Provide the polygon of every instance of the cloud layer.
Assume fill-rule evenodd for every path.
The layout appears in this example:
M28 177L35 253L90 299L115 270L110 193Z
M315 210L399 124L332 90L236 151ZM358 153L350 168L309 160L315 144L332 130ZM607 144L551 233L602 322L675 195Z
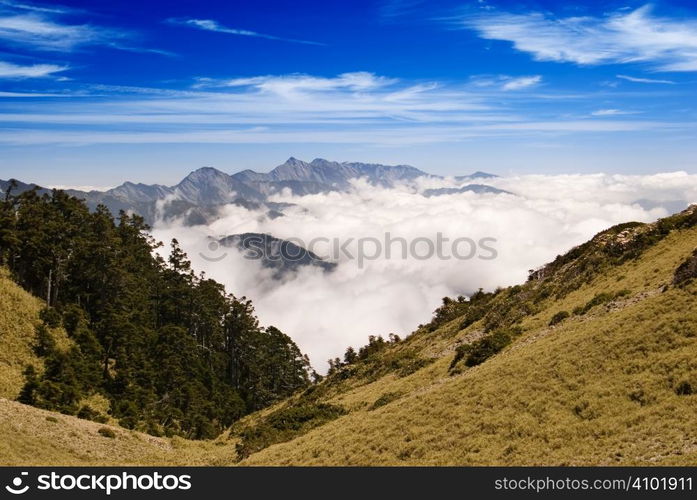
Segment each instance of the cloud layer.
M461 21L465 27L476 30L483 39L510 41L517 50L529 53L538 61L572 62L582 65L643 62L660 71L697 71L697 20L689 19L662 18L653 14L651 6L647 5L632 11L618 11L601 17L583 16L563 18L540 12L530 12L522 14L507 13L493 10L481 15L469 16Z
M651 131L655 133L694 130L694 125L683 116L677 121L664 121L645 115L643 119L616 116L613 120L595 118L585 106L598 99L598 93L572 94L556 91L540 92L536 90L542 79L541 75L481 77L470 79L466 84L432 81L406 81L369 72L348 72L331 77L303 74L251 76L227 79L198 78L190 90L102 86L88 86L82 91L58 99L32 105L23 102L6 106L0 116L0 123L5 129L0 136L0 144L16 145L33 144L86 145L90 144L195 143L239 144L277 143L358 144L384 146L454 143L480 138ZM549 112L548 103L557 103L571 109L576 105L580 111L563 113ZM54 64L34 69L59 71ZM57 129L53 124L67 125Z
M262 322L275 325L290 334L309 355L316 368L325 370L327 358L341 355L348 345L364 345L369 334L408 334L420 323L427 322L442 297L471 293L481 287L488 290L525 281L528 269L539 266L611 225L631 220L650 221L697 200L697 176L681 172L648 176L591 175L527 176L493 179L490 184L515 193L519 196L464 193L428 198L418 193L428 188L455 186L455 181L423 179L415 185L386 190L358 181L351 192L295 197L286 192L275 200L296 203L284 216L273 220L236 206L226 206L221 218L208 226L156 225L155 236L160 239L178 238L193 259L195 268L226 284L231 292L252 298ZM270 271L262 269L257 261L248 261L231 249L221 249L212 255L206 237L246 232L266 232L281 238L300 238L306 242L318 237L337 238L342 241L362 237L384 238L385 233L411 241L423 237L435 240L440 231L445 237L496 238L497 258L489 261L474 257L470 260L401 258L397 250L389 260L385 256L359 264L356 260L341 257L337 270L329 275L310 268L280 284L272 281ZM218 262L210 262L201 256L218 257L225 251L228 255ZM356 250L355 241L347 246Z

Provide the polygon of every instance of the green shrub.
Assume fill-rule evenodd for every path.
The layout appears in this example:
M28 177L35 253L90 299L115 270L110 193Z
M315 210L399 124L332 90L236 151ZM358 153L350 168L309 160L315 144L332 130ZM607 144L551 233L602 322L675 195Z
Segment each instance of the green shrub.
M627 289L623 289L614 293L604 292L597 294L588 302L584 306L580 306L574 309L573 313L576 315L581 315L585 314L593 308L599 305L605 304L612 301L617 298L625 297L631 294L631 291Z
M674 274L673 283L675 285L683 285L691 281L692 279L697 278L697 250L695 250L691 257L685 260L676 270Z
M100 423L106 423L108 420L108 418L92 408L86 405L83 405L78 412L76 416L81 419L89 420Z
M47 307L42 309L39 315L40 318L43 322L45 324L51 328L58 328L61 324L61 315L53 307Z
M377 409L390 403L400 398L402 394L398 392L387 392L379 397L368 409L368 411L372 411Z
M522 333L522 330L518 327L499 329L477 341L459 346L456 350L456 355L450 366L451 371L463 358L466 366L470 367L478 365L482 363L499 352L504 348L511 343L514 338Z
M549 326L551 326L555 325L559 323L570 316L570 314L566 311L561 311L557 313L550 319Z
M104 437L113 439L116 438L116 433L111 429L106 427L102 427L97 431L100 435Z
M60 421L55 417L51 416L47 416L45 420L49 422L56 423Z
M686 381L681 381L677 386L675 390L676 394L679 395L689 395L693 394L693 389L690 383Z
M56 345L53 337L47 327L43 323L36 328L36 339L33 348L36 355L41 357L45 357L52 353Z
M601 293L597 294L589 301L585 305L580 308L574 309L575 313L581 315L585 314L593 308L600 305L610 302L614 298L614 294L606 292Z
M237 444L236 451L240 460L273 444L288 441L347 413L342 407L324 403L304 404L299 406L285 407L271 413L258 424L241 430L238 435L241 441Z

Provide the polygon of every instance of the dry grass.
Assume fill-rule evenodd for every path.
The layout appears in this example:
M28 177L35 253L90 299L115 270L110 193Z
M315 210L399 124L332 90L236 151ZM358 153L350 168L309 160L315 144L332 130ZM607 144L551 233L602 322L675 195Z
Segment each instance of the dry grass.
M448 370L456 345L481 337L481 323L459 331L459 318L432 332L418 331L401 348L410 348L436 361L408 376L400 377L392 373L371 381L349 379L319 400L344 407L349 413L288 442L274 445L248 457L241 465L572 465L693 464L697 458L697 286L663 288L671 282L674 270L697 245L697 229L675 232L635 260L613 269L559 300L546 299L535 314L523 319L524 333L505 350L482 364L451 377ZM234 465L236 437L223 436L212 442L158 439L115 427L116 439L104 438L97 433L101 425L0 400L0 462L9 464L58 465L135 464ZM630 294L549 327L550 317L562 310L571 311L601 293L626 289ZM243 425L254 425L279 406L245 417ZM685 382L691 385L695 394L677 394Z
M32 349L36 335L36 326L40 323L39 314L45 305L43 301L33 296L18 286L10 279L8 271L4 268L0 268L0 397L15 399L24 384L23 370L31 363L40 372L43 367L41 360L35 355ZM61 328L50 330L59 348L66 347L69 343L66 333Z
M116 426L111 426L39 409L4 399L0 400L0 465L68 466L133 465L228 465L234 463L234 442L224 440L194 442L176 438L170 439L158 438ZM104 436L98 432L106 427L115 433L114 438Z
M452 378L446 373L452 354L404 379L389 376L333 398L354 411L288 443L271 446L242 462L246 465L387 465L410 464L439 465L472 464L532 465L693 464L697 447L697 395L677 395L675 388L684 380L697 390L697 285L656 293L671 281L673 271L696 245L697 231L691 230L673 234L637 260L625 264L555 303L550 300L541 312L523 321L526 332L510 348L481 365ZM584 304L598 292L631 289L631 296L592 310L586 316L570 318L550 329L547 324L554 313ZM417 339L429 352L447 351L446 345L468 336L478 325L453 335L452 325ZM366 409L385 393L404 393L401 398L371 412Z

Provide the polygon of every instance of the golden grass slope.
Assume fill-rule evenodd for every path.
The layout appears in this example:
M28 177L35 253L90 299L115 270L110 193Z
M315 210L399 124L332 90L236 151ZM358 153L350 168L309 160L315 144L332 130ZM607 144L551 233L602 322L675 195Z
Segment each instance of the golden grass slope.
M44 302L28 293L12 281L6 268L0 268L0 398L6 398L13 399L17 397L24 383L23 371L30 363L40 371L43 366L41 361L34 353L32 349L36 335L36 326L40 324L39 313L45 306ZM59 328L50 330L59 347L66 347L69 341L63 329Z
M640 259L625 263L598 278L523 321L525 333L503 352L455 377L447 374L452 355L447 347L477 332L477 323L453 336L457 321L431 334L415 334L423 350L443 354L437 362L405 378L387 377L331 398L352 412L286 443L271 446L243 460L242 465L560 465L694 464L697 460L697 395L677 395L676 390L684 381L697 389L697 284L662 291L671 281L676 267L691 254L697 242L697 229L677 231L644 253ZM597 293L630 289L631 295L590 311L587 315L572 317L553 327L546 326L554 313L584 304ZM370 405L386 393L401 394L401 398L370 412Z
M39 360L32 351L32 343L35 336L35 330L42 302L23 290L11 281L6 270L0 267L0 397L15 399L24 384L22 372L28 364L39 365Z
M234 446L220 441L188 441L176 438L172 439L159 438L115 426L106 425L39 409L4 399L0 399L0 466L11 465L51 466L164 465L226 465L234 463ZM99 433L101 429L112 430L114 437L108 437Z
M697 460L697 282L681 288L671 285L675 269L692 253L697 243L697 228L672 231L665 239L647 249L640 257L609 269L560 299L550 297L522 321L523 334L499 354L452 377L448 369L457 346L482 337L481 321L461 330L458 318L431 332L422 328L385 355L408 349L435 361L405 377L393 372L374 380L349 378L319 396L317 402L342 406L348 413L285 443L272 445L242 460L241 465L568 465L694 464ZM0 463L19 465L233 465L237 462L235 433L206 442L156 438L112 426L115 438L104 437L97 431L106 426L0 399ZM20 311L30 311L19 323L28 336L41 303L30 301L2 276L0 327ZM616 293L622 289L629 292L582 315L571 316L553 327L548 326L553 315L582 306L600 292ZM235 429L256 425L277 409L296 405L301 398L297 396L244 418ZM30 344L18 342L23 336L15 334L16 351L15 374L31 357Z

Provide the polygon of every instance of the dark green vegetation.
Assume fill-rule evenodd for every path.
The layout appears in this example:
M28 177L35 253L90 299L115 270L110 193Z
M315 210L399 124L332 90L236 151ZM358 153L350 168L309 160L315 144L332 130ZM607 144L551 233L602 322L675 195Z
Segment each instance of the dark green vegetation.
M237 455L240 460L246 458L252 454L273 444L289 441L297 436L304 434L316 427L320 426L345 414L345 410L338 406L325 403L314 403L303 401L302 403L291 406L285 406L272 412L258 423L238 430L234 429L236 437L240 440L236 446Z
M552 326L561 322L565 319L569 317L571 315L566 311L560 311L553 316L549 323L549 326Z
M399 392L388 392L383 394L371 405L368 408L369 411L372 411L384 406L398 399L403 395Z
M25 371L26 383L18 399L24 403L96 421L117 420L120 425L158 435L180 435L192 438L213 438L242 416L286 397L310 384L309 363L291 339L274 327L260 328L250 301L228 295L221 284L193 272L186 255L173 240L169 260L154 256L154 250L161 245L149 238L143 218L121 212L116 221L103 205L91 213L83 202L58 190L40 195L30 189L17 196L8 195L0 204L0 265L8 267L13 279L34 295L45 299L48 307L42 314L33 350L46 367L43 371L30 366ZM70 339L69 348L58 348L48 329L63 326ZM101 397L108 401L108 409L91 408L88 400Z
M673 284L683 286L691 281L695 278L697 278L697 250L696 248L692 255L685 260L676 270L674 275Z
M463 358L465 366L470 367L478 365L482 363L502 350L507 346L518 336L523 332L518 326L511 328L501 328L478 340L468 344L464 344L457 347L455 356L450 366L451 374L460 373L460 371L454 369Z

